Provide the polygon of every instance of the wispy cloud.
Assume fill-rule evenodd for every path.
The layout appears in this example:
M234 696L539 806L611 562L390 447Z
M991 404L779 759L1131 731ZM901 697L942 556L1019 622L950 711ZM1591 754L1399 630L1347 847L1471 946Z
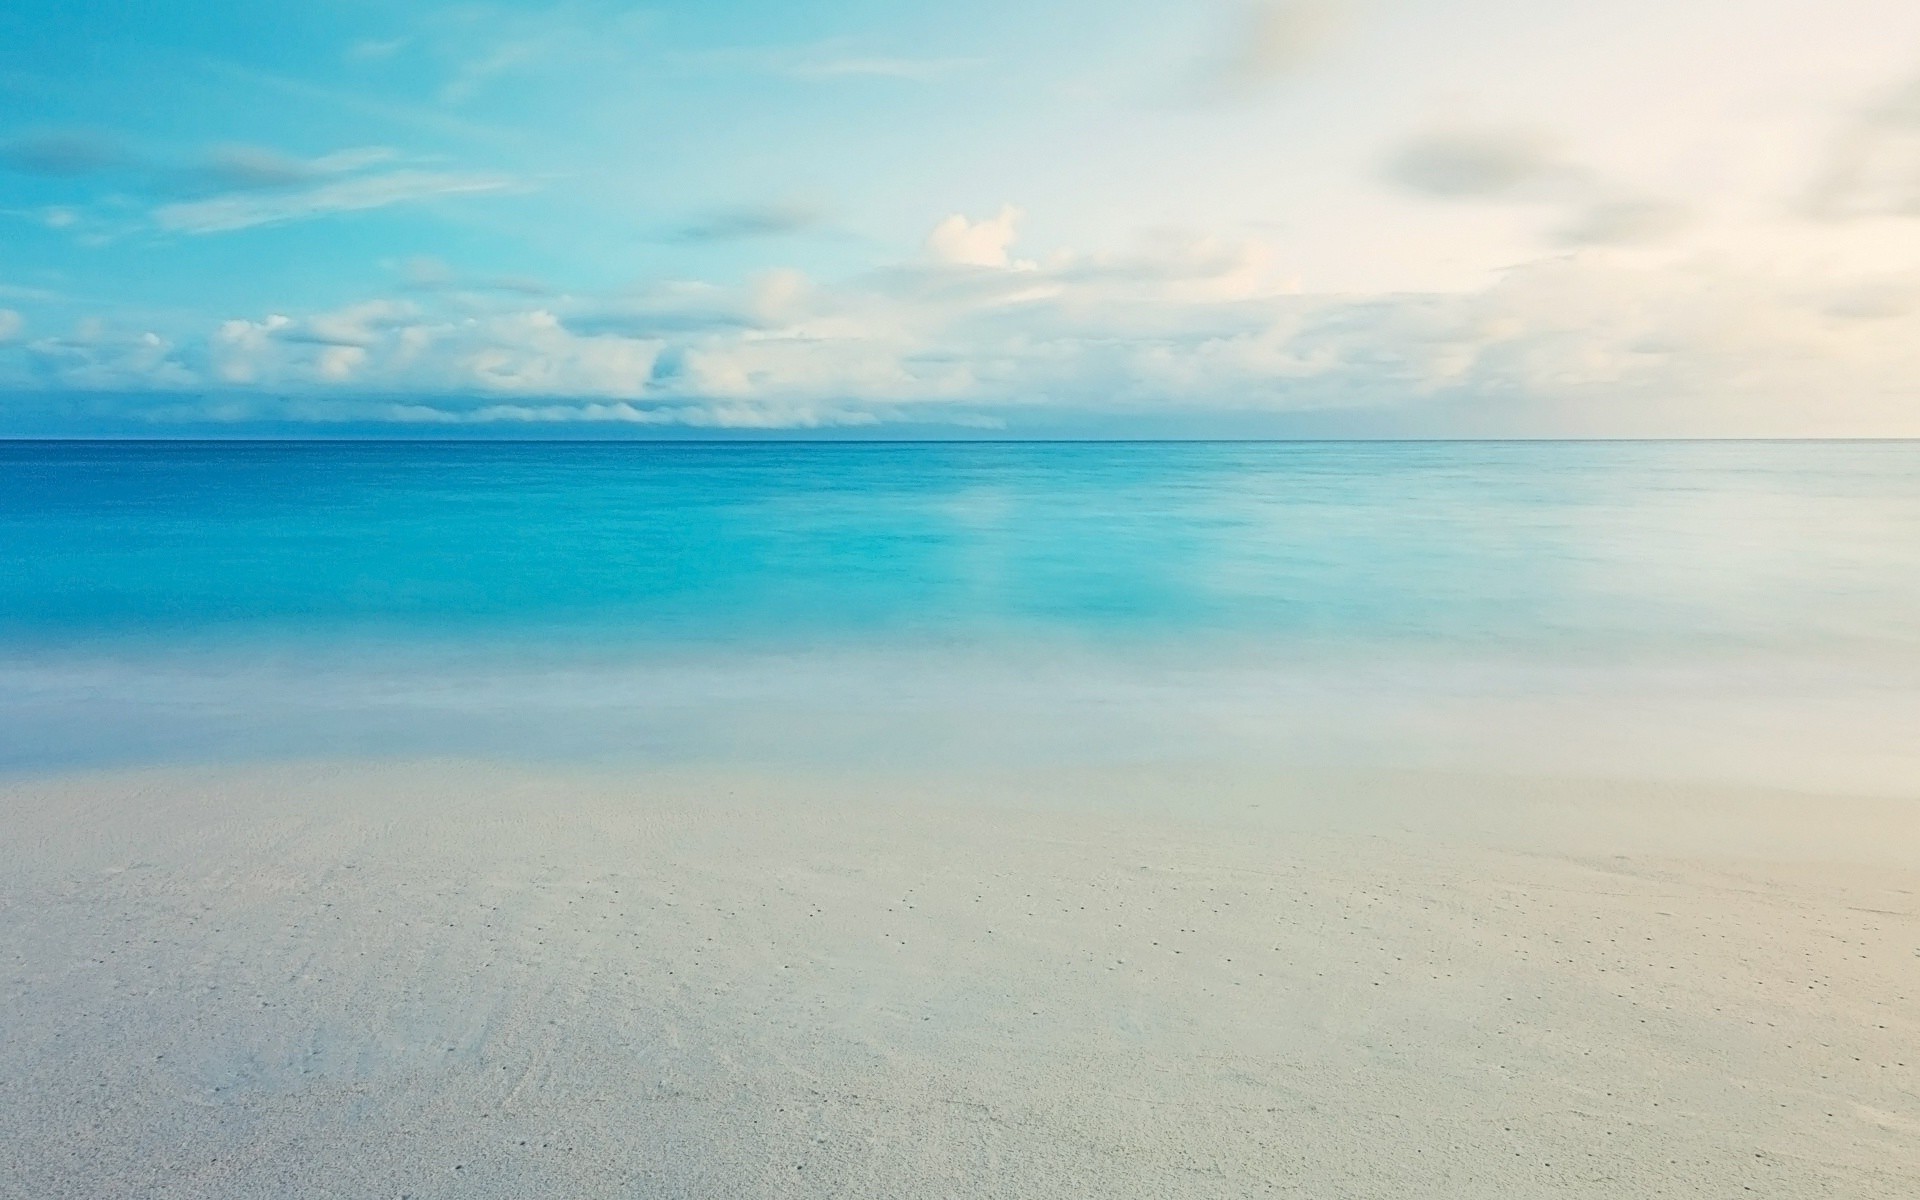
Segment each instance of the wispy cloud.
M378 99L351 89L331 87L291 76L261 70L218 59L201 60L204 68L237 83L305 103L329 112L346 113L384 124L431 135L473 141L497 143L507 138L501 130L463 118L433 106Z
M417 256L406 261L402 268L402 274L406 287L417 291L479 293L496 292L527 296L551 296L556 289L541 280L518 276L469 274L460 272L441 260L426 256Z
M891 56L846 56L801 54L791 59L785 70L791 77L804 80L828 80L852 78L869 78L927 82L939 79L978 65L978 59L956 57L934 58L918 58Z
M18 172L55 177L78 177L128 165L130 160L118 140L107 134L93 130L59 130L36 133L0 145L0 162Z
M514 181L503 176L415 170L400 170L349 178L291 190L229 193L201 200L164 205L154 211L155 224L163 230L192 234L208 234L423 202L450 197L504 191L516 186Z
M824 214L819 209L803 204L772 204L767 205L720 208L705 214L673 231L670 240L688 243L714 243L788 236L820 228L825 222Z
M514 182L501 175L402 168L375 170L400 162L402 155L387 147L354 147L306 158L255 144L217 144L195 159L171 161L159 154L135 155L118 139L102 134L45 136L8 147L7 163L42 174L72 177L123 167L113 194L11 213L96 246L151 229L194 234L214 233L512 187ZM128 209L143 195L161 200L146 220L136 219Z
M356 172L399 159L398 151L382 147L368 147L347 149L312 158L299 158L268 148L239 143L214 147L197 167L197 172L218 187L235 190L282 188L314 183L332 177Z
M699 70L755 74L815 83L864 79L924 83L940 81L985 65L982 59L964 56L908 55L867 52L848 40L838 39L804 45L736 47L707 51L682 60Z
M1507 198L1583 182L1583 173L1560 160L1551 138L1535 130L1506 128L1491 129L1461 128L1427 131L1408 138L1392 151L1382 169L1387 180L1414 194L1443 199Z
M642 50L659 17L651 9L603 0L565 0L545 5L477 3L432 7L414 21L405 47L417 58L444 71L436 96L443 105L464 106L502 85L599 76L609 70L631 69L636 53Z
M69 299L59 292L44 288L19 285L0 281L0 297L16 300L55 303Z
M368 38L352 42L344 56L351 62L376 62L392 58L410 45L413 39L406 37L396 37L384 39Z

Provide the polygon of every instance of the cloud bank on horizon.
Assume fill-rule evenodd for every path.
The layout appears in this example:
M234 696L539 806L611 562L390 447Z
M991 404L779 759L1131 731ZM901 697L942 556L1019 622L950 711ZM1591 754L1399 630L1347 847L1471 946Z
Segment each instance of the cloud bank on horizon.
M358 0L269 12L225 0L133 15L19 0L0 23L0 435L291 432L465 436L792 429L1521 436L1920 436L1920 7L1903 0L1627 0L1601 7L1564 0L1287 0L1202 6L1170 0L886 7L831 0L640 6L610 2L387 4Z

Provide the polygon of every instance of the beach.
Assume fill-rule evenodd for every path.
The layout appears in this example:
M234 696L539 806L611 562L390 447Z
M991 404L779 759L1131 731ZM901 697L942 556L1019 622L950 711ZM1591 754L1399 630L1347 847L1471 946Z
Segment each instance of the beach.
M16 1196L1461 1196L1911 1196L1920 1177L1920 827L1910 800L1708 785L1396 772L1245 773L1201 766L986 774L508 766L471 761L319 762L60 773L18 779L0 788L0 948L7 1012L0 1065L0 1191Z
M1920 1L1138 0L641 4L620 0L114 4L0 0L0 1200L1920 1200Z

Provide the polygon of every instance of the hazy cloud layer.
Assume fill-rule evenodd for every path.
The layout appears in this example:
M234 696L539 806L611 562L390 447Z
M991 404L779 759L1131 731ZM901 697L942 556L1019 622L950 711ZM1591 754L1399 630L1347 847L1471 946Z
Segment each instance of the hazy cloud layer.
M1623 246L1657 241L1679 232L1689 224L1690 216L1685 207L1673 202L1647 199L1600 200L1575 213L1568 222L1555 230L1552 236L1560 244L1574 247L1593 246Z
M1920 78L1868 108L1843 130L1831 151L1827 167L1808 196L1807 208L1812 215L1825 219L1841 220L1878 216L1920 217Z
M1291 294L1275 285L1271 250L1252 242L1163 240L1132 254L1015 256L1018 209L986 219L949 218L929 240L932 257L831 284L777 271L739 288L681 284L617 299L564 298L466 313L422 301L380 299L321 313L229 319L194 343L92 326L69 337L24 340L9 351L29 378L66 387L209 389L210 401L161 404L156 414L324 414L313 419L417 423L705 424L729 428L840 425L902 420L981 422L1054 406L1120 413L1223 412L1393 414L1402 427L1489 433L1665 434L1920 431L1920 345L1902 319L1914 297L1891 288L1810 293L1772 278L1703 265L1629 269L1603 255L1542 261L1477 292L1361 298Z
M1542 205L1560 209L1565 214L1548 239L1568 247L1622 246L1660 240L1683 229L1691 219L1686 207L1676 202L1624 193L1592 171L1566 158L1553 137L1536 129L1460 127L1426 131L1410 137L1393 149L1381 168L1384 179L1407 194L1436 201Z
M1416 134L1394 150L1384 167L1386 178L1415 194L1447 199L1509 197L1579 184L1578 172L1558 160L1552 140L1537 131L1522 129L1449 129Z
M1202 91L1242 99L1312 63L1335 39L1353 14L1351 0L1263 0L1233 9L1217 51L1202 64Z

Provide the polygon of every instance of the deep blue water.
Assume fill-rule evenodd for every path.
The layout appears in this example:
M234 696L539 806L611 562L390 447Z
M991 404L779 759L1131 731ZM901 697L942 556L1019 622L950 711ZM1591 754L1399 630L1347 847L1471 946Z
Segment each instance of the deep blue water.
M1920 786L1920 756L1906 747L1920 714L1920 443L496 444L0 443L0 767L299 756L451 754L869 760L1229 755L1506 763L1536 751L1593 772L1680 756L1774 780L1804 758L1816 783L1853 771L1873 787Z
M1405 642L1613 648L1776 644L1920 645L1920 443L935 444L915 445L0 443L0 646L110 644L121 639L364 635L600 639L623 643L1034 637L1130 641L1217 636L1315 644Z

